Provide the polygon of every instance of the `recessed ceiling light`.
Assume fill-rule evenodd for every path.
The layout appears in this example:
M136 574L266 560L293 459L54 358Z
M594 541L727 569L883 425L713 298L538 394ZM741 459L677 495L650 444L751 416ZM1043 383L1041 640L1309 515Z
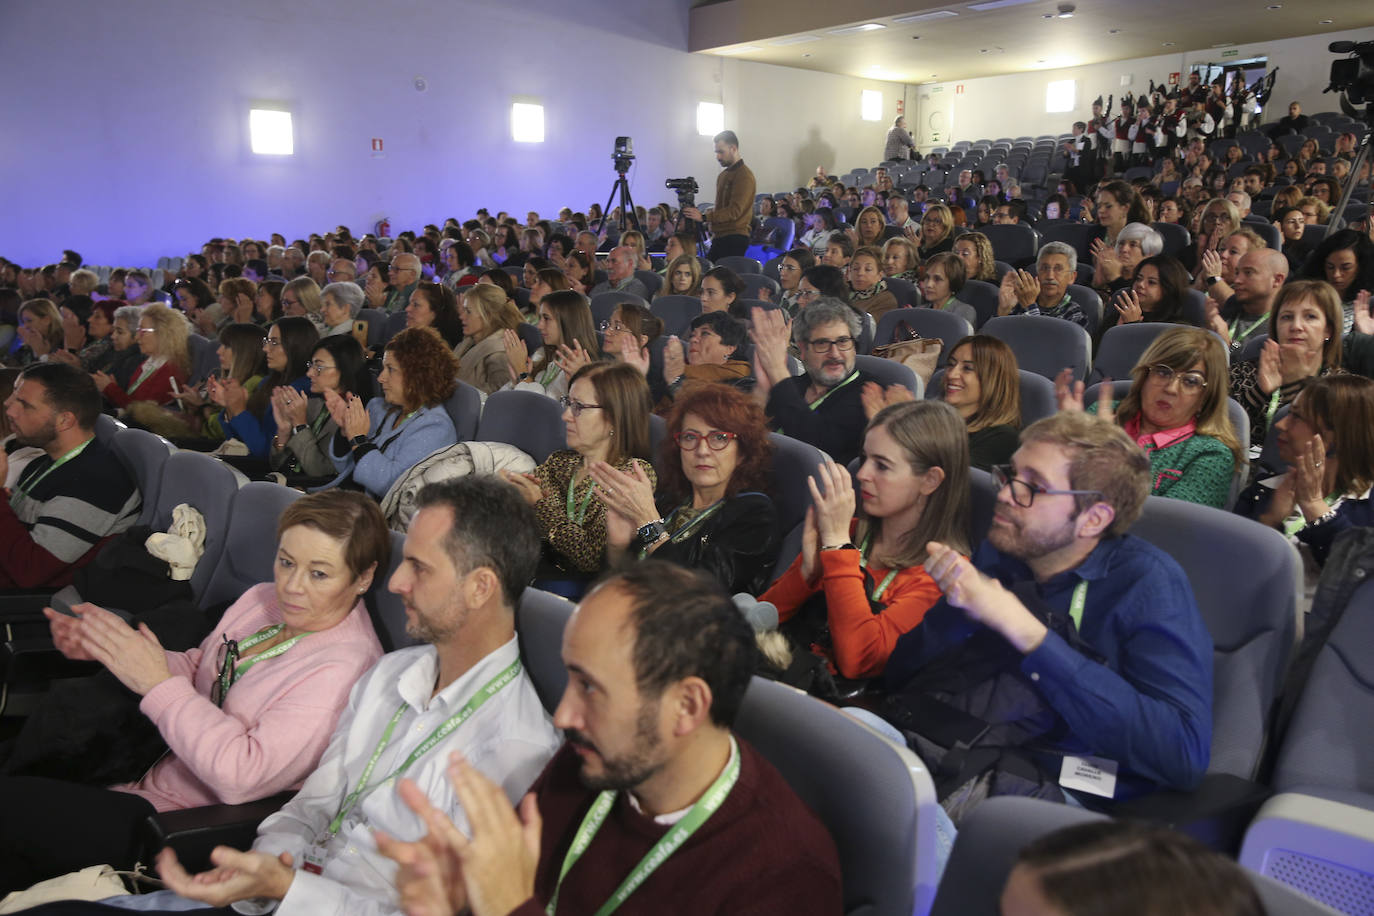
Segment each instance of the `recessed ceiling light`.
M803 35L780 38L769 42L770 46L778 47L820 40L817 36L809 35Z
M1214 48L1220 48L1231 47L1235 42L1227 42L1215 43L1210 47Z
M1322 19L1324 20L1319 20L1319 24L1327 25L1332 24L1334 20L1330 19Z
M910 37L914 40L918 40L922 37L919 35L913 35Z
M853 26L829 30L829 34L836 35L840 35L872 31L886 29L885 25L878 23L869 22Z
M1030 2L1034 2L1034 0L983 0L985 1L968 5L969 10L984 11L1018 5Z
M1175 42L1167 41L1162 43L1162 47L1171 47L1175 46Z
M1274 11L1282 9L1282 4L1271 4L1266 8L1271 11Z
M1070 18L1074 15L1075 7L1073 4L1063 3L1058 5L1058 18L1065 19Z
M939 10L928 12L894 17L891 21L897 24L904 24L914 22L943 18L956 17L958 13L951 10Z
M1115 28L1113 28L1108 30L1108 34L1117 34L1122 30Z

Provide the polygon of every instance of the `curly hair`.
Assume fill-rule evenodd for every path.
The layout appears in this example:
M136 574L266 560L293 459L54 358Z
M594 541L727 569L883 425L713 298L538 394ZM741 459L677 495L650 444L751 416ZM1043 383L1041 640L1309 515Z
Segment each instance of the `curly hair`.
M437 330L431 327L403 329L387 343L386 352L392 355L402 372L404 404L398 406L404 411L441 404L453 394L457 384L458 360Z
M764 491L770 487L773 449L764 412L747 394L734 387L718 384L706 384L686 391L676 399L666 422L667 433L660 448L659 473L660 491L676 499L686 499L692 495L692 487L682 468L682 454L675 437L681 431L687 414L696 414L712 428L735 433L738 461L725 490L727 497L746 491Z

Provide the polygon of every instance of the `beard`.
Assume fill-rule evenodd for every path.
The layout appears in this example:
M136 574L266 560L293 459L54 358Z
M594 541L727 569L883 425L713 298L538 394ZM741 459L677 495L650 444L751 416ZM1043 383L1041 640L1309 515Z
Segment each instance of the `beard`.
M1076 540L1076 516L1068 520L1060 527L1046 531L1029 530L1013 518L995 514L995 519L1002 524L995 524L989 529L987 537L994 547L1004 553L1025 561L1037 559L1066 547Z
M464 607L442 618L426 615L413 605L406 603L406 609L414 613L413 619L408 616L406 624L406 635L427 644L434 644L445 641L463 628L470 612L470 608Z
M588 760L583 760L580 775L585 786L594 791L610 791L631 790L642 784L661 770L665 762L656 759L656 752L661 742L657 733L658 704L646 703L639 709L632 749L617 757L607 757L585 736L575 729L566 729L566 738L569 743L592 751L600 758L603 770L599 775L588 774Z
M50 420L48 424L34 433L26 436L14 433L14 442L19 445L44 449L56 439L57 433L55 426L55 420Z

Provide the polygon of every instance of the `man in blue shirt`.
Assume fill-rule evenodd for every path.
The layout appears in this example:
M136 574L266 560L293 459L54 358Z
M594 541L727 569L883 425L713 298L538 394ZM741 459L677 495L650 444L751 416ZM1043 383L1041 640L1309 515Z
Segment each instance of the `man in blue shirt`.
M1028 426L1010 466L996 469L1001 487L987 540L970 560L933 542L926 565L945 595L918 627L901 637L884 672L890 689L899 690L936 659L959 669L962 654L997 633L1013 650L1003 671L1046 706L1051 724L1028 746L1042 771L1069 793L1121 798L1161 788L1195 788L1207 770L1211 742L1212 646L1185 574L1173 559L1139 538L1124 534L1139 516L1150 488L1149 465L1144 453L1116 426L1084 414L1062 413Z

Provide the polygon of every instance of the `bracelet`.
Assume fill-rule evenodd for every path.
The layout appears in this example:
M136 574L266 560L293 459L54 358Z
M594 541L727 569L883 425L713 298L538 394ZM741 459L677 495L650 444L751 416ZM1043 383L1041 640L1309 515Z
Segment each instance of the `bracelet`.
M1338 514L1338 509L1333 507L1324 514L1308 523L1306 527L1312 527L1328 523L1336 518Z
M844 543L833 545L827 545L820 547L820 551L824 551L846 549L859 549L851 542L844 542Z

